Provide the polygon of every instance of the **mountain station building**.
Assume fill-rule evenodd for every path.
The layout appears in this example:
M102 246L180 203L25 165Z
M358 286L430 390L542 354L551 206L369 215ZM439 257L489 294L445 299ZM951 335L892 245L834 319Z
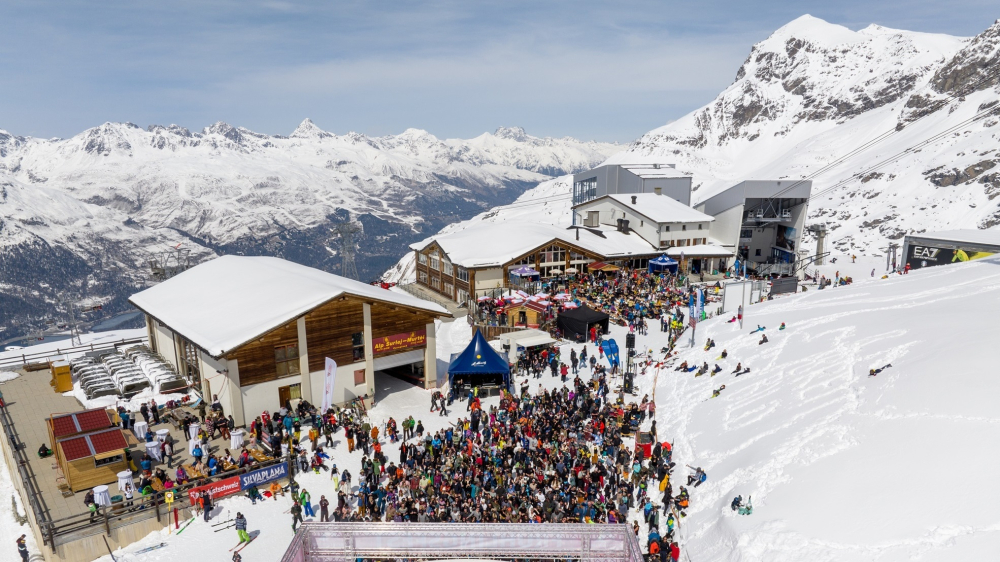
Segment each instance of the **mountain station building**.
M237 425L245 425L265 410L272 411L299 398L322 405L327 357L336 362L332 403L339 404L374 394L374 372L398 368L410 371L428 388L438 385L434 319L450 316L441 306L404 293L391 291L276 258L223 256L199 265L129 298L130 302L145 314L150 347L194 383L208 402L217 394L226 414L232 414Z

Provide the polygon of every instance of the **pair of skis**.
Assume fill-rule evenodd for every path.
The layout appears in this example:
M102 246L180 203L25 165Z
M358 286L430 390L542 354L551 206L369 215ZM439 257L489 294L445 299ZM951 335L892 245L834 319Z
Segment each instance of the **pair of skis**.
M152 551L161 548L166 547L168 543L160 543L160 544L149 547L144 548L137 551L133 554L140 554Z
M233 552L239 552L255 540L259 534L257 536L251 537L249 541L242 541L228 551Z

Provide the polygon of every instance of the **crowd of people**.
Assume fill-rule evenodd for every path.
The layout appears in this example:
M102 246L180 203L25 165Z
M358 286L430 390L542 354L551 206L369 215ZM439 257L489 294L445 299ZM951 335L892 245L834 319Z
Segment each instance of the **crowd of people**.
M538 385L537 392L530 392L530 378L525 378L518 393L504 392L498 404L485 409L475 391L464 397L466 416L445 429L430 432L410 416L401 422L402 434L395 419L389 418L383 427L369 423L365 412L355 408L330 410L323 414L304 415L314 425L310 441L301 441L294 427L288 437L291 454L299 460L300 468L331 475L333 494L319 498L321 521L514 522L591 522L627 524L629 510L638 509L655 532L647 537L650 550L667 555L676 550L674 527L688 505L688 491L682 484L676 496L669 482L674 467L669 443L658 443L654 419L649 432L657 442L646 453L629 442L650 410L648 397L641 405L619 403L603 368L590 368L585 380L580 371L589 365L579 361L570 381L555 390ZM357 475L329 463L317 436L342 431L350 451L361 450L361 467ZM300 491L291 489L293 529L313 507ZM380 438L401 442L397 459L386 456ZM432 411L445 407L444 396L432 402ZM254 428L268 425L264 418ZM283 432L271 422L272 430Z

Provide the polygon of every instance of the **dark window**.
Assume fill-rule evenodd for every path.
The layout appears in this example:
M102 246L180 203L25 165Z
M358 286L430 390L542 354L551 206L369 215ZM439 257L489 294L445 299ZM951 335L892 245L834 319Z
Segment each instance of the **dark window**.
M282 377L296 375L300 374L299 359L297 344L288 344L275 347L275 353L276 369L278 377Z
M365 354L364 337L363 333L354 333L352 336L352 346L353 360L356 362L365 360Z
M755 256L760 256L761 254L761 249L756 249L755 252Z

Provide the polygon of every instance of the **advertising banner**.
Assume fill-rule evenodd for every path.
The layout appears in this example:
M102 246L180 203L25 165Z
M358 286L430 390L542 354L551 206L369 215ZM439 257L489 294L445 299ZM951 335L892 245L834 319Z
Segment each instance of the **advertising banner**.
M324 388L321 412L326 412L333 404L335 381L337 366L336 361L328 357L325 360L325 369Z
M253 486L259 486L266 483L286 477L288 474L288 468L287 463L282 462L268 467L252 471L239 476L239 485L244 490L248 489Z
M393 352L426 345L426 330L419 330L417 331L393 335L379 338L373 340L373 354L379 354Z
M205 485L193 488L188 491L189 499L193 505L196 500L196 495L208 490L210 496L213 500L237 493L242 490L239 475L228 478Z
M918 269L924 267L975 260L995 255L991 252L982 252L970 250L959 249L942 248L920 245L910 245L906 259L906 263L910 264L911 269Z

